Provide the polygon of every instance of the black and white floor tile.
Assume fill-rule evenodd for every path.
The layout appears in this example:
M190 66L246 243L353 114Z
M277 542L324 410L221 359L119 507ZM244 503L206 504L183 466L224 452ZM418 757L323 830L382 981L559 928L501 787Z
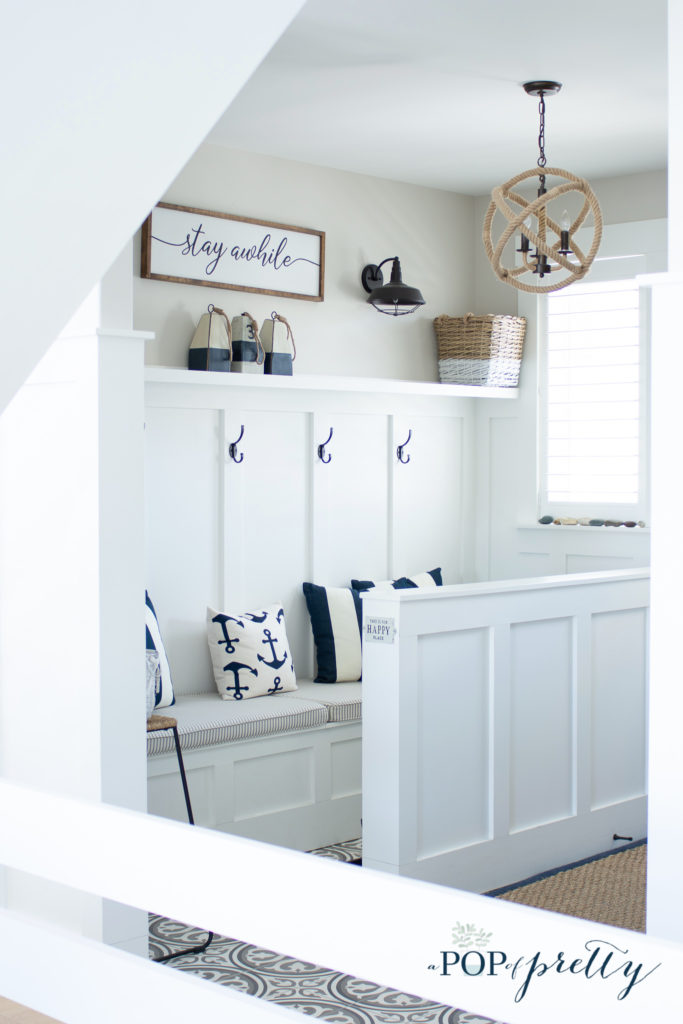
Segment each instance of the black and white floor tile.
M203 954L178 957L169 962L169 967L197 974L203 978L273 1002L330 1024L497 1024L488 1018L432 1002L344 974L336 972L227 937L217 936ZM151 914L149 956L155 958L182 948L202 945L206 932ZM359 861L361 854L360 840L352 840L310 852L350 862Z
M349 863L360 863L362 856L362 842L361 838L355 838L331 845L314 849L309 852L314 854Z

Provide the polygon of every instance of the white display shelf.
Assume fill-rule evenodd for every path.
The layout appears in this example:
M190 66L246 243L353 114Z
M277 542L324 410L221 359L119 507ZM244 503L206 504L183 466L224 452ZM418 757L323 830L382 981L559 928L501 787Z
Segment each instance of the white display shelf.
M298 375L286 376L238 374L189 370L177 367L147 366L145 370L145 380L150 383L190 385L198 384L240 389L255 389L283 391L325 391L405 395L435 397L517 399L518 388L505 388L357 377Z

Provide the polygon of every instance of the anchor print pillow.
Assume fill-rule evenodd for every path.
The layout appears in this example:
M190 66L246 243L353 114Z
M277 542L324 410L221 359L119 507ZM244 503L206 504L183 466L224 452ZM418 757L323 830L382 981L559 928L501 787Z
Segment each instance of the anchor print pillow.
M238 701L297 689L295 673L286 633L284 613L280 603L251 612L237 613L220 612L207 607L207 623L208 639L216 685L219 693L224 700Z

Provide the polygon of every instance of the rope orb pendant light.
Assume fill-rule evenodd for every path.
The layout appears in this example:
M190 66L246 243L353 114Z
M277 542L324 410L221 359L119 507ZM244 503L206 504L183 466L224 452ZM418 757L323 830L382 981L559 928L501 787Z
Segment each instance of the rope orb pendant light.
M545 145L545 96L559 92L562 83L548 81L534 81L523 84L527 94L539 97L539 156L536 167L521 173L492 190L492 199L484 220L483 237L486 254L498 278L505 283L525 292L544 293L558 290L583 278L589 270L597 252L602 234L602 216L597 199L587 181L563 169L546 166ZM580 211L573 221L565 209L559 216L559 224L550 213L551 206L561 209L563 204L555 201L577 192L583 199ZM506 244L520 231L519 264L507 268L502 262ZM590 212L593 218L593 239L586 254L576 242L576 233L584 224ZM516 192L515 187L525 180L538 177L539 181L536 199L528 199ZM501 213L508 223L496 242L493 237L493 223L496 212ZM545 188L548 177L559 178L560 182L552 187ZM550 283L540 283L552 274Z

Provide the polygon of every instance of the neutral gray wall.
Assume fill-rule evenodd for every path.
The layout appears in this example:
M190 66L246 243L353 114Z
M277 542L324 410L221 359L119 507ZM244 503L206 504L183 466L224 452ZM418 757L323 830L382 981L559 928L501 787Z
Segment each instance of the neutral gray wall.
M275 310L287 317L293 329L297 348L296 373L381 377L430 381L437 379L436 350L432 321L441 312L455 312L470 305L474 282L471 246L474 200L458 194L208 145L201 147L163 197L169 202L325 231L326 235L325 300L319 302L134 278L134 328L155 331L157 339L148 345L147 362L185 367L191 335L200 316L211 301L232 316L248 310L260 323ZM421 289L427 304L412 315L397 318L381 315L368 305L359 279L363 265L397 255L401 260L404 281ZM135 246L136 272L139 276L139 235ZM383 267L387 281L391 266Z

